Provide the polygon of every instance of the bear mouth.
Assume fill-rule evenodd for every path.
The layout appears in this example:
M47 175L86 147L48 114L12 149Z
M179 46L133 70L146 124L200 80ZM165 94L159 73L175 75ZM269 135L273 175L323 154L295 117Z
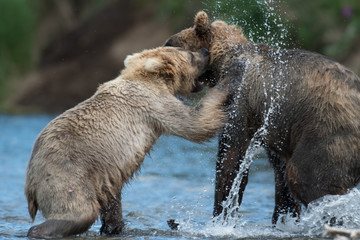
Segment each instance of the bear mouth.
M212 88L213 87L217 84L217 81L215 79L211 79L205 78L207 79L199 79L195 81L195 84L192 90L192 92L198 92L202 90L204 89L202 88L208 87Z
M218 80L214 77L214 73L210 70L208 70L199 77L198 76L197 82L199 82L204 86L202 87L206 86L211 88L215 86L217 84Z
M195 80L195 84L192 90L192 92L198 92L202 90L205 86L206 85L203 81L199 80Z
M213 87L217 84L218 81L214 76L213 70L209 69L207 70L195 80L194 88L193 88L192 92L198 92L202 90L205 86L212 88Z

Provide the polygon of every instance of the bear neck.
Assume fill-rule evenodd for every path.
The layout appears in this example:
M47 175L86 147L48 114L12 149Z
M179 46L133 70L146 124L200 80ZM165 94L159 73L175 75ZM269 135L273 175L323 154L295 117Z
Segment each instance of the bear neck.
M259 43L255 43L248 41L239 41L235 42L225 41L218 41L214 42L210 49L210 68L212 72L211 77L215 79L222 79L226 73L226 68L236 61L240 59L247 65L245 66L251 65L258 64L261 59L268 59L272 60L280 57L283 53L287 51L286 49L281 49L277 47L272 47L265 44Z

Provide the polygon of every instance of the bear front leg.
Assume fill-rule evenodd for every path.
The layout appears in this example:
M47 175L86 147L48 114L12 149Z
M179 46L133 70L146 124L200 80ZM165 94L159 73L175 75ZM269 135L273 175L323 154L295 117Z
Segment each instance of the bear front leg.
M272 219L272 224L276 224L280 215L291 213L291 216L295 218L300 216L301 209L301 205L294 199L289 189L288 185L286 181L285 174L286 164L285 159L281 159L279 155L273 152L268 152L269 159L273 166L275 177L275 205L273 214Z
M253 137L254 133L247 120L249 115L247 105L246 106L247 98L246 89L242 89L240 86L242 77L245 69L245 65L240 59L232 64L227 68L225 77L231 84L230 94L228 99L227 106L228 121L225 125L219 141L219 147L216 166L216 171L215 194L213 215L214 217L220 215L223 211L223 203L228 199L231 188L242 164L251 139ZM238 193L238 205L241 205L243 196L248 180L248 166L242 173L241 181ZM228 214L225 210L224 215Z
M233 119L229 118L229 123L225 127L223 132L220 136L218 154L217 158L216 169L215 196L213 216L220 215L223 210L223 202L227 200L234 181L239 171L239 168L245 156L246 150L249 145L251 137L246 133L243 120L243 117ZM238 194L238 204L241 205L244 190L245 190L248 180L248 169L245 169L243 173L239 191Z
M223 210L223 202L227 200L235 178L237 176L243 155L237 146L230 147L225 139L221 137L219 144L219 149L216 167L215 195L214 202L213 217L217 216L221 214ZM239 206L241 205L243 194L247 184L248 180L248 169L243 173L240 188L238 194L238 202ZM227 214L225 211L225 215Z
M113 198L109 201L107 208L101 210L101 218L102 226L100 230L100 234L109 235L117 235L121 233L123 229L124 225L124 223L122 217L122 215L121 194L118 194L120 195L116 198L117 199Z
M228 97L228 92L225 86L221 86L221 88L213 87L206 95L195 108L188 106L171 94L163 95L161 100L158 101L158 104L153 106L153 111L150 112L152 120L153 119L157 121L153 123L162 130L162 134L166 134L178 136L194 142L201 143L207 141L218 133L224 125L226 121L226 113L224 105Z
M228 123L226 124L220 137L216 168L215 196L213 216L217 216L223 212L223 202L227 200L234 181L239 171L240 166L243 162L246 152L253 134L249 129L250 129L247 122L247 115L243 105L236 104L234 99L232 99L228 107ZM241 205L243 194L248 181L248 169L244 169L238 194L238 204ZM234 116L233 113L237 113Z

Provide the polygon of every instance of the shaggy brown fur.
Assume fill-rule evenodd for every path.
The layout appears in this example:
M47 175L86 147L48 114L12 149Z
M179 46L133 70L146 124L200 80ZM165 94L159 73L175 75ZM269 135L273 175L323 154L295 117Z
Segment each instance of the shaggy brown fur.
M201 143L214 136L218 130L222 128L227 114L222 106L227 98L226 87L212 88L195 109L183 104L174 94L187 94L196 88L196 78L203 73L208 63L208 52L204 49L194 52L167 47L163 47L128 56L125 61L125 68L119 77L100 86L94 96L65 112L49 123L36 140L27 170L25 191L30 215L33 220L39 208L47 221L30 229L28 235L35 238L62 237L82 233L90 227L100 214L102 223L101 234L118 234L123 228L121 201L121 190L123 186L141 166L144 158L160 135L165 134L180 136L191 141Z
M165 45L194 50L204 47L209 48L210 56L210 70L205 76L215 79L214 83L228 75L226 68L241 68L245 70L237 77L237 84L233 85L232 100L228 102L229 121L226 125L219 146L216 176L214 215L222 213L222 203L226 200L239 167L243 160L251 139L255 137L261 142L267 151L275 172L276 190L273 224L277 222L279 215L291 212L295 217L300 215L300 203L306 204L327 194L343 194L358 184L360 179L360 78L341 65L321 55L301 50L291 50L272 48L264 45L251 43L245 38L240 29L218 20L210 24L206 12L200 12L195 16L194 27L182 31L169 38ZM243 192L248 181L247 170L243 175L239 196L239 204L241 204Z

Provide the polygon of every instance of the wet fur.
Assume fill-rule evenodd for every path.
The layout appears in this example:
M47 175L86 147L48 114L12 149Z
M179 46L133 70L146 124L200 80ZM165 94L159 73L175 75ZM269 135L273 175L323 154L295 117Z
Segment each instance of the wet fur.
M211 89L194 109L185 105L173 95L190 93L195 86L195 80L206 68L209 56L202 51L194 53L178 49L165 47L146 51L128 57L125 62L126 67L119 77L100 86L94 96L65 112L49 123L40 134L35 143L27 169L25 192L28 202L28 207L31 218L34 219L39 209L47 220L42 224L32 227L27 236L37 238L64 237L81 233L88 230L100 214L102 225L100 233L112 235L120 233L124 225L122 217L121 198L121 189L139 169L146 155L161 134L174 135L199 143L206 141L222 128L226 118L226 114L222 106L227 96L226 86Z
M215 216L222 212L222 202L226 200L233 182L250 142L254 135L264 124L271 102L271 98L276 99L274 113L270 114L267 132L259 138L267 152L275 173L275 207L272 220L276 223L280 214L292 213L293 216L300 216L301 204L307 205L312 201L327 194L343 194L358 184L360 179L360 78L341 65L321 55L297 49L293 50L279 49L247 41L239 28L218 20L208 25L206 12L199 12L194 19L194 27L183 30L168 39L165 45L181 47L192 50L208 46L210 54L210 70L205 74L207 78L222 79L228 75L226 69L232 64L243 65L245 72L238 76L237 83L232 85L232 98L228 103L228 120L219 143L219 149L216 170L216 183L214 209ZM248 171L245 171L239 193L239 204L241 204L242 198L248 179Z

